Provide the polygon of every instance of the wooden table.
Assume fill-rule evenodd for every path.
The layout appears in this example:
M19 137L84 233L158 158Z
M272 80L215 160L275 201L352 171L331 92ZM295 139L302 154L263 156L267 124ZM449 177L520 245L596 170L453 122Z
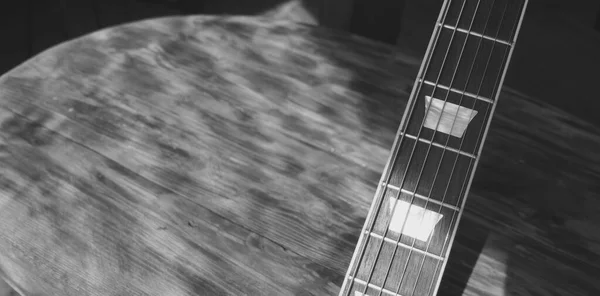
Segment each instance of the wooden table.
M0 265L4 278L26 295L337 295L406 103L420 62L389 47L337 32L262 18L196 16L148 20L105 30L49 49L0 78ZM505 88L492 126L441 289L446 295L596 295L600 290L600 231L599 199L600 153L599 129L527 96Z

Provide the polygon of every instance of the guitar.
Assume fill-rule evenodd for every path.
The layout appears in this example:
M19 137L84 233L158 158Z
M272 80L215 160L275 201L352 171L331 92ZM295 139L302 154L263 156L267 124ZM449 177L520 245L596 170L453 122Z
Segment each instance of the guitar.
M494 112L524 15L528 1L470 0L446 0L442 7L393 145L391 153L384 170L339 294L341 296L383 295L424 296L437 295L443 274L466 202L469 190Z

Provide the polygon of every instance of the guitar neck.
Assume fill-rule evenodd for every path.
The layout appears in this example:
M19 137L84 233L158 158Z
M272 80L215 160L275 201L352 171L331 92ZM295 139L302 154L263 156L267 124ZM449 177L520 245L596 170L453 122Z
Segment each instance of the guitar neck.
M528 0L445 0L443 5L391 151L340 292L340 296L380 295L433 296L437 293L477 165L494 112L526 8Z

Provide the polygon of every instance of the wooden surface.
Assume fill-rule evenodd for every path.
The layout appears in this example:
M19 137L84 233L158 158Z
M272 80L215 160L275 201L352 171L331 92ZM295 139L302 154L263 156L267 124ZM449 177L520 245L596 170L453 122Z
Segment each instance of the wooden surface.
M392 48L328 30L259 18L190 17L152 20L105 30L50 49L0 78L0 268L11 284L27 295L335 295L338 291L406 103L420 61L396 52ZM600 253L598 179L600 172L600 130L536 100L505 88L494 119L442 285L442 295L596 295L600 289Z

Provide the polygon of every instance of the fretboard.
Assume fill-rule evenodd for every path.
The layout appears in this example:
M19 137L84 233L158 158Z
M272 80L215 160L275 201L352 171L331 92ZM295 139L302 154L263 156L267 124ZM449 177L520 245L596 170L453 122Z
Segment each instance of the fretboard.
M443 5L391 151L340 292L340 296L381 295L436 296L446 264L494 111L527 5L528 0L446 0Z

